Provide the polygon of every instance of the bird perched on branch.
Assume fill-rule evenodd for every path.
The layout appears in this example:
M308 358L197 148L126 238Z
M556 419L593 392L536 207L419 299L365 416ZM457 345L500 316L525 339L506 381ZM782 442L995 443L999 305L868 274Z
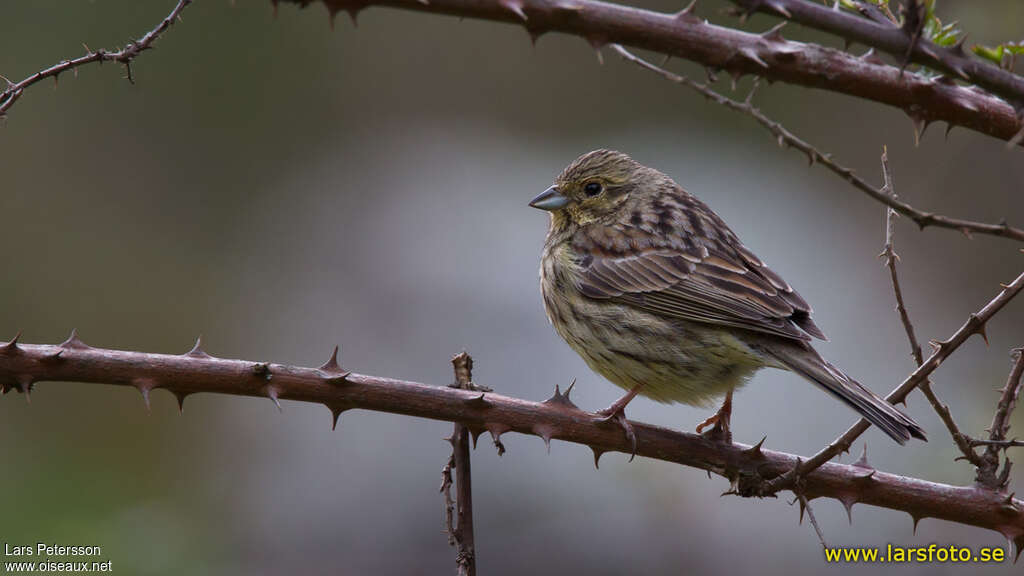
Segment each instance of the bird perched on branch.
M547 315L560 336L596 371L629 393L598 414L623 426L635 446L635 437L623 409L638 394L663 402L705 406L725 395L719 412L697 427L698 433L711 424L713 436L728 442L732 392L760 368L790 369L839 399L902 445L912 437L926 439L920 425L821 357L811 345L812 338L825 339L803 297L752 253L713 211L663 173L640 164L620 152L599 149L579 157L556 178L554 184L529 203L551 214L540 270L541 288Z

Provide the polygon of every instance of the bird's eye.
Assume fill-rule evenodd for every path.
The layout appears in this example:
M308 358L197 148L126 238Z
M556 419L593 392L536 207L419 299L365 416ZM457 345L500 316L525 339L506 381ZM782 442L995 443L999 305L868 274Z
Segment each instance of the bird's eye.
M599 195L602 191L602 185L597 182L590 182L585 184L583 189L585 194L589 197L593 197Z

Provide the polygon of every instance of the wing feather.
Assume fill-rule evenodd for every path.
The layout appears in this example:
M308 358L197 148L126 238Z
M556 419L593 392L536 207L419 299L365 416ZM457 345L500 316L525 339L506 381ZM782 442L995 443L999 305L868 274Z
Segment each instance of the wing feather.
M591 255L579 263L578 288L584 296L596 299L610 299L664 317L740 328L805 341L813 337L824 339L824 335L810 317L811 309L799 294L736 239L731 232L713 240L699 240L632 227L625 231L616 231L606 228L582 236L575 247Z

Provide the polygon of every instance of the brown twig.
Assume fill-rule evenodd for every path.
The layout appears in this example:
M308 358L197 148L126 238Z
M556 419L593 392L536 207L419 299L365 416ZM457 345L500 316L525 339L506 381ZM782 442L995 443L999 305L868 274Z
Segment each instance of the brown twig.
M1024 442L1015 438L1010 440L999 440L977 439L971 439L971 446L994 446L1002 448L1016 447L1020 447L1024 446Z
M630 453L631 445L619 427L602 425L559 393L544 402L533 402L490 393L474 392L352 373L341 368L334 357L318 369L211 357L198 347L183 355L151 354L89 347L75 336L59 345L0 344L0 384L5 389L29 390L38 381L73 381L135 386L147 399L151 391L163 387L181 400L193 393L206 392L325 404L335 417L346 409L359 408L462 423L475 435L489 429L497 437L507 431L559 439L588 446L598 455L610 451ZM849 506L861 503L907 512L916 519L931 517L996 530L1024 549L1024 502L972 486L957 487L882 472L865 467L826 462L800 477L805 498L832 497ZM765 478L776 478L794 469L799 457L754 446L714 442L701 436L634 422L638 455L699 468L731 479L740 495L757 496ZM991 316L1010 296L1003 296L980 312L983 319ZM942 348L944 357L957 345L955 340ZM933 369L932 361L926 361L924 368ZM1024 284L1024 274L1017 283Z
M444 470L445 479L442 484L442 489L445 493L447 527L449 535L449 543L457 548L456 564L458 576L475 576L476 572L473 520L470 451L470 433L464 424L457 422L453 425L452 435L449 439L453 449L450 459ZM453 388L472 391L476 389L472 383L472 359L465 351L451 358L456 379ZM457 524L453 526L452 510L453 504L450 496L451 476L452 467L456 472L456 481L457 495L455 503L457 507Z
M779 123L768 117L753 105L750 97L741 102L717 93L706 85L667 70L637 56L621 46L613 45L613 49L625 59L657 74L672 82L691 88L705 97L729 109L749 115L776 137L780 145L787 145L805 154L811 164L819 163L869 196L912 220L922 229L932 226L956 230L966 233L986 234L1024 241L1024 229L1014 228L1005 223L995 224L970 221L936 214L919 210L881 189L876 188L855 174L853 170L832 160L831 155L823 153L785 128Z
M806 511L808 517L811 524L814 529L819 541L823 548L828 548L825 538L811 506L809 502L802 492L797 492L797 498L799 501L801 508L801 512Z
M945 341L932 342L933 352L920 366L886 397L887 401L894 404L904 401L909 393L927 379L941 363L971 336L975 334L984 334L986 323L1024 288L1024 272L1012 282L1004 286L1000 293L978 311L971 314L966 322ZM790 489L803 477L841 453L848 451L853 442L870 426L867 420L861 419L843 434L811 458L778 477L765 483L760 492L767 494L773 494L781 490Z
M896 308L911 348L911 354L919 368L924 362L923 353L907 310L897 272L896 265L899 258L894 249L895 218L898 214L891 208L887 208L886 237L884 248L881 254L889 271L892 288L896 299ZM969 437L962 433L953 418L949 407L941 401L933 390L929 379L925 378L917 386L943 422L961 453L962 458L979 467L983 462L971 445ZM896 198L891 169L888 162L887 150L883 149L881 160L884 184L882 190L894 199Z
M330 14L345 11L355 14L371 5L503 22L522 25L533 39L548 31L577 35L597 47L614 44L649 50L692 61L714 70L723 70L735 76L750 74L776 81L829 90L897 107L917 122L943 121L1008 141L1024 127L1013 106L996 96L978 89L966 88L914 73L901 74L899 68L874 59L865 59L819 45L785 40L777 30L761 35L714 25L696 16L692 9L670 14L592 0L324 0ZM304 5L311 0L280 0Z
M190 4L193 0L179 0L168 16L163 19L157 26L137 40L130 42L120 50L116 51L97 50L93 51L86 46L87 54L72 60L66 60L34 74L17 83L7 82L7 88L0 93L0 118L4 117L6 112L22 95L25 89L51 76L56 80L62 72L74 70L77 75L77 68L93 62L115 61L124 64L129 82L134 83L131 66L132 61L144 51L152 47L153 43L178 19L185 8Z
M911 354L917 366L923 364L923 354L905 304L896 268L899 257L895 252L894 245L895 221L898 213L889 206L886 211L886 238L884 248L880 257L883 257L890 274L891 283L896 301L897 309L911 348ZM887 149L883 149L881 160L883 176L883 192L895 199L897 198L894 188L892 173L888 162Z
M1003 471L999 471L999 452L1014 446L1020 446L1024 444L1015 440L1007 440L1010 424L1010 417L1015 407L1020 391L1024 374L1024 348L1017 348L1010 353L1014 363L1002 392L989 431L989 440L973 441L973 445L985 445L986 449L977 468L977 481L982 485L994 490L1003 490L1008 484L1012 462L1004 455Z
M1022 374L1024 374L1024 348L1017 348L1012 351L1014 366L1010 373L1006 386L1002 390L1000 399L990 429L990 442L1005 442L1010 426L1010 417L1016 405L1022 382Z
M973 57L964 51L962 41L950 47L941 46L921 37L921 29L925 23L921 15L923 8L917 1L908 9L906 22L911 25L909 29L890 23L862 17L806 0L731 0L745 12L760 12L780 17L887 53L906 61L923 65L945 73L954 78L978 85L1018 106L1024 105L1024 78L990 63Z

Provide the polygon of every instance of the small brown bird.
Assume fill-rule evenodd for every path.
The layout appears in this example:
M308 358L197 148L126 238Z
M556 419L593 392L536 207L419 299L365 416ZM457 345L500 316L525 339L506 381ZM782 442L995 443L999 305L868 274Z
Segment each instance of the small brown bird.
M622 410L638 393L660 402L705 406L725 394L723 407L696 430L714 424L717 438L728 440L732 390L744 384L755 371L766 367L791 370L838 398L902 445L911 437L926 439L920 425L822 358L811 345L811 338L826 338L811 318L811 308L793 288L755 256L714 212L664 174L615 151L597 150L579 157L558 176L552 186L531 201L530 206L551 212L551 217L540 268L541 288L547 315L557 331L592 369L629 392L601 414L623 426L635 445L635 438Z

